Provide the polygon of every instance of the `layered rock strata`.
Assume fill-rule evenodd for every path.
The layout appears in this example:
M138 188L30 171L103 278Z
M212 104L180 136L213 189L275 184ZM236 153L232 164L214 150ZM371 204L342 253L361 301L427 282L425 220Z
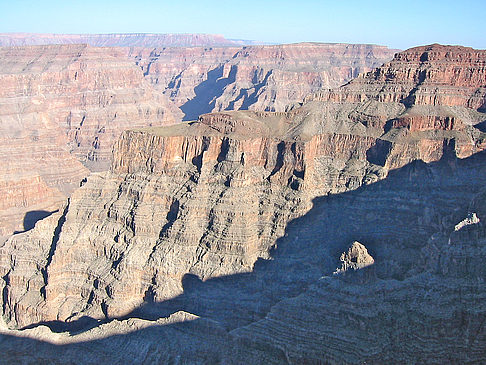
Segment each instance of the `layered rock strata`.
M1 48L0 52L2 93L2 122L6 128L12 125L17 115L23 120L25 129L29 129L29 124L39 120L45 124L49 123L59 129L59 139L64 138L59 144L66 143L72 153L82 161L106 161L113 143L118 137L121 131L129 127L157 125L175 121L179 119L175 108L171 108L167 100L154 91L144 79L142 71L126 58L124 49L110 48L95 48L84 45L21 47ZM30 133L37 133L34 125Z
M222 47L216 48L208 47L220 44L216 38L202 36L112 35L107 36L93 35L82 37L59 36L55 38L20 35L16 38L9 35L15 45L20 38L27 42L48 42L73 43L85 40L97 45L120 45L143 46L167 44L175 45L204 43L207 48L99 48L76 44L43 46L0 48L0 82L3 87L0 93L1 143L0 154L5 162L2 172L2 193L6 197L1 210L0 236L26 227L21 223L29 212L43 211L50 212L59 208L59 202L73 190L88 172L67 151L92 171L108 169L112 145L122 130L140 126L160 125L179 121L183 118L197 118L201 112L223 109L283 109L286 104L302 100L305 94L329 83L329 75L335 75L332 82L340 85L361 70L367 70L390 57L393 51L384 47L355 45L315 45L307 44L291 46L234 48ZM282 80L263 76L280 72L286 75ZM283 94L273 101L267 96L281 89ZM246 91L238 92L243 86Z
M184 294L160 303L146 303L144 310L133 312L133 318L102 322L77 320L70 324L50 323L21 331L3 329L0 345L6 361L46 361L95 363L101 361L123 361L122 355L129 354L135 363L182 360L189 363L306 363L403 363L412 362L435 363L480 363L485 356L483 261L485 257L485 230L483 226L485 195L481 182L486 176L484 153L464 160L458 160L453 170L448 160L429 164L417 163L397 170L386 179L359 190L316 200L312 211L288 225L271 261L260 262L251 273L215 278L202 282L189 277L184 280ZM373 265L361 270L347 272L345 276L330 274L339 262L340 254L353 238L364 242L376 261ZM453 227L473 213L480 219L479 223L466 226L456 231Z
M302 102L305 96L322 88L333 88L341 85L356 77L360 73L368 71L391 59L396 50L376 45L347 44L300 43L286 45L264 46L249 46L241 48L196 48L183 50L177 49L145 49L133 51L132 55L143 69L150 82L166 95L184 112L186 120L195 120L201 114L209 112L228 110L283 111L293 104Z
M49 46L0 48L0 147L2 184L0 190L4 198L0 214L4 219L0 225L0 235L20 228L21 217L33 210L50 210L70 193L89 172L80 162L93 169L103 169L108 166L112 145L123 129L136 126L160 125L179 119L177 110L162 96L155 92L145 80L142 71L127 58L122 50L94 48L83 45Z
M485 84L485 51L435 45L406 51L386 65L338 89L313 95L300 107L287 112L228 112L203 115L197 121L165 127L135 129L124 132L115 147L110 171L91 175L60 211L39 222L33 230L12 237L0 247L0 269L4 325L13 329L33 325L37 338L48 339L51 331L36 325L43 324L63 333L62 341L75 342L92 338L90 345L115 352L118 347L135 346L143 340L152 349L138 362L176 359L182 354L187 361L239 363L335 363L434 362L478 363L485 359L484 298L484 194L485 165L482 98L476 99ZM332 275L341 256L355 240L367 246L369 266L346 271L346 275ZM479 79L468 87L445 77L415 79L424 70L446 74L451 63L459 76L465 70ZM119 328L127 332L131 325L138 330L119 341L117 336L99 339L99 330L111 335ZM408 96L421 90L421 85L437 92L437 99ZM43 343L32 342L42 360L51 358ZM385 70L400 76L389 82L378 77ZM195 343L202 355L196 359L185 351ZM161 323L176 317L191 317L190 323ZM65 345L69 353L80 354L81 344ZM86 332L69 338L66 334L85 328ZM5 336L6 350L17 340ZM145 321L152 321L157 328L147 331ZM25 357L19 351L8 350L12 356ZM170 337L170 346L157 340Z

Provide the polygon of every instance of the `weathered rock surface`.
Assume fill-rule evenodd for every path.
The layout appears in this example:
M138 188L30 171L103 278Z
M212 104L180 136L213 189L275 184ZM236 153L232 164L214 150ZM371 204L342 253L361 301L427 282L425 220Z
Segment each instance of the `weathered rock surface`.
M341 268L337 269L336 274L343 273L351 269L354 270L358 270L374 264L374 260L372 256L368 252L368 251L364 245L355 240L349 248L347 252L343 252L340 257L341 264Z
M84 362L115 361L122 348L150 348L134 360L138 363L160 361L244 363L411 363L479 363L486 358L484 262L486 245L484 180L486 176L484 144L482 85L486 85L484 51L434 45L404 52L387 65L338 89L313 95L300 107L287 112L223 112L200 116L198 121L165 127L139 128L124 132L115 147L110 171L91 175L60 211L38 222L34 229L14 236L0 247L1 303L6 328L0 344L7 359L29 359L34 352L37 360L50 361L62 351L61 362L80 361L86 345L100 349L100 355L86 355ZM342 254L355 241L364 242L374 258L366 256L361 246L354 245L369 266L332 276ZM469 85L444 76L421 80L415 77L424 71L447 73L452 63L457 75L467 71L479 79ZM30 326L35 338L48 339L51 331L62 332L62 348L18 336L18 328ZM178 323L163 323L179 310L200 317ZM420 96L422 86L438 96L408 98L411 91ZM400 76L388 82L378 77L385 69ZM475 212L475 223L454 228ZM132 324L139 330L122 335L113 335L117 328L128 333ZM152 321L154 328L146 329L140 321ZM99 338L104 329L109 338Z

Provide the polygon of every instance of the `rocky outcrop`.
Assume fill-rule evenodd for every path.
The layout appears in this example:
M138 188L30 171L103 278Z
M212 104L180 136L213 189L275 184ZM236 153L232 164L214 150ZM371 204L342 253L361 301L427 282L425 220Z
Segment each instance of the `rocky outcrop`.
M138 363L175 359L179 356L189 362L212 362L241 363L249 360L255 363L297 363L326 361L330 363L438 362L479 363L484 357L485 332L482 324L485 310L482 299L484 268L484 226L472 225L477 238L447 240L456 223L468 216L468 210L473 209L481 220L484 192L481 183L485 176L484 153L458 162L453 172L447 160L429 164L416 164L397 170L386 179L352 192L318 199L309 213L288 225L270 261L259 262L250 273L215 278L202 282L189 276L184 278L184 294L160 303L148 303L130 319L112 320L105 323L75 321L70 324L49 323L23 331L2 330L3 340L0 344L5 359L36 359L92 363L102 360L118 360L123 348ZM340 252L347 249L350 237L357 237L373 251L375 276L364 282L352 280L362 271L348 271L345 279L331 273L338 263ZM177 308L198 316L182 315ZM93 350L86 354L86 346Z
M45 326L64 333L68 351L79 353L81 339L93 338L93 346L114 350L146 341L152 350L139 362L175 358L182 353L190 362L195 359L184 351L195 343L208 362L301 363L479 362L485 357L484 304L484 208L484 137L481 124L485 117L481 107L474 108L443 97L451 85L431 80L428 86L441 95L441 105L427 104L394 95L382 99L382 91L402 93L402 84L420 86L410 70L392 83L376 78L377 70L333 91L321 92L287 113L246 111L205 114L196 121L164 127L137 128L124 132L115 147L110 171L91 175L60 211L38 222L34 229L14 236L0 247L1 300L7 335L15 334L14 328ZM474 50L450 47L437 60L409 60L409 70L434 69L447 70L449 61L459 68L468 68ZM195 314L186 322L158 325L154 322L179 311ZM116 336L99 339L100 329L128 331L131 325L141 329L118 340ZM347 270L345 275L331 275L340 262L341 252L346 268L373 263L358 270ZM408 67L399 56L384 68L395 69ZM476 84L461 91L461 99L478 93ZM39 342L39 359L50 359ZM473 213L475 223L457 226ZM16 340L7 336L3 344L8 350ZM144 321L151 321L158 328L146 331ZM349 241L366 242L367 249L356 242L348 253ZM443 46L431 46L428 52L434 53ZM170 338L170 344L159 342L160 337Z
M341 264L341 268L337 269L335 273L344 273L350 269L354 270L358 270L374 264L374 260L372 256L368 252L368 251L364 245L356 241L355 240L349 248L347 252L343 252L340 257Z

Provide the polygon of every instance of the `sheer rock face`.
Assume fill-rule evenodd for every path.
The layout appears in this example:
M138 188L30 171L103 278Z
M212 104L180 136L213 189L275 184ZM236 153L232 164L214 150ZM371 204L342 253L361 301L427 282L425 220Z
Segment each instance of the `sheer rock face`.
M439 179L430 176L442 163L428 167L423 174L414 175L419 184L408 183L396 176L394 181L403 183L389 196L390 200L407 192L408 199L417 198L427 200L427 209L414 211L418 216L415 226L400 223L419 202L404 203L402 208L391 209L385 212L396 216L388 220L398 225L392 228L399 234L390 234L385 225L367 229L370 219L356 217L345 221L351 234L365 234L368 240L380 240L372 246L376 254L374 268L376 275L374 279L370 276L363 283L361 272L347 271L345 280L339 280L341 276L323 277L298 296L281 302L274 306L264 319L235 330L231 333L248 346L255 359L263 358L271 363L280 363L272 358L276 354L289 359L291 363L315 362L324 360L330 363L364 363L413 362L436 363L444 362L463 363L481 362L485 355L486 332L483 327L486 310L484 303L484 268L486 232L481 222L454 231L454 223L466 215L472 201L485 207L484 189L474 181L485 174L483 153L476 161L464 160L462 166L439 183ZM349 211L368 210L350 199L344 204L323 204L314 214L330 210L342 220ZM388 191L382 188L356 194L354 199L370 204ZM436 188L438 184L455 192L456 196L432 196L422 190ZM323 229L318 228L314 234L305 236L307 245L314 239L321 239ZM423 223L432 210L438 214L439 221ZM388 260L394 260L403 271L399 277ZM392 247L401 232L404 236ZM414 249L406 249L406 245L414 245ZM409 174L403 170L403 177Z
M153 84L179 106L185 114L185 120L195 120L200 114L214 111L248 109L258 111L284 111L291 105L302 102L305 96L322 88L336 87L356 77L359 73L368 71L389 60L396 51L382 46L370 45L336 44L302 43L298 44L267 46L251 46L240 48L211 48L175 49L135 50L132 54Z
M307 141L285 140L290 123L285 115L272 115L252 113L203 115L198 123L179 124L169 127L125 131L115 147L111 172L91 175L83 186L73 193L66 209L38 223L34 230L13 237L3 248L2 275L9 284L5 292L5 313L9 323L24 326L34 322L57 320L75 320L83 316L101 318L125 315L145 301L164 301L182 293L182 279L187 272L204 280L220 276L251 271L257 258L269 258L269 252L277 237L282 236L286 223L309 209L314 190L324 191L345 190L338 183L355 184L363 178L361 171L352 171L313 182L315 160L326 158L345 165L350 158L346 147L341 150L328 150L329 137L316 136ZM24 239L36 241L29 248L29 257L45 257L20 271L8 264L20 260L16 253L10 256L10 248L19 247ZM370 143L370 137L342 141L351 145ZM55 237L38 239L37 230L57 232ZM254 136L244 134L250 130Z
M163 127L139 128L124 132L116 144L110 171L91 175L83 186L74 192L65 208L41 221L30 231L14 236L0 247L1 300L4 320L10 328L58 320L82 325L82 317L107 320L111 326L131 327L128 322L109 322L114 317L160 318L180 310L217 322L218 326L196 319L189 335L183 324L156 327L154 338L170 337L170 348L140 331L123 338L131 346L143 340L153 345L149 360L176 357L180 348L190 348L191 337L211 361L269 363L297 363L325 361L332 363L393 362L477 362L485 357L484 304L484 180L486 176L481 108L472 109L466 105L411 105L404 99L380 99L384 84L371 73L336 90L310 97L305 104L286 113L242 111L207 114L192 122ZM354 239L365 242L374 258L369 258L357 243L349 256L360 250L367 263L374 259L374 274L364 283L356 278L361 272L347 271L345 281L332 274L340 255ZM437 61L410 61L410 69L453 63L465 56L467 69L469 49L448 48L456 57L450 60L445 52ZM112 337L92 344L115 351L119 342ZM472 212L479 222L454 229ZM344 97L357 93L357 84L363 85L364 100ZM416 116L413 126L396 121L405 116ZM397 57L388 68L405 67L406 62ZM438 95L448 88L435 82ZM69 350L80 354L81 346L76 343ZM97 326L83 335L96 337ZM77 342L76 335L65 341ZM50 356L40 351L43 360Z

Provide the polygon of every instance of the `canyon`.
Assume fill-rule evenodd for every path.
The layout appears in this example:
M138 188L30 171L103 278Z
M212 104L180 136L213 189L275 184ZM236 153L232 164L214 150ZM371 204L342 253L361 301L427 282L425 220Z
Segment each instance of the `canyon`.
M307 94L322 87L337 86L348 81L359 72L369 70L390 59L394 51L385 47L365 45L298 44L294 45L242 47L212 47L213 43L203 37L179 36L183 39L195 40L189 45L205 43L204 47L149 48L136 46L144 43L146 39L131 35L111 35L116 40L137 40L132 43L110 43L110 45L134 45L130 47L96 47L84 44L0 47L0 82L3 87L0 93L0 153L3 163L0 169L0 194L4 198L0 206L0 237L32 228L36 220L60 209L63 202L90 172L107 170L110 166L111 148L123 130L136 127L170 125L206 112L231 109L284 110L287 105L302 102ZM168 35L146 35L157 44L172 45L179 38ZM31 36L39 42L58 42L58 38ZM95 45L106 45L105 38L92 35ZM17 44L15 35L8 34L0 37L11 40L10 44ZM68 43L80 40L63 36ZM299 89L288 86L296 83L300 85Z
M159 124L126 127L114 144L109 171L93 171L58 209L29 230L9 237L0 247L0 278L2 313L0 347L7 361L75 363L120 362L129 357L134 363L411 363L479 363L486 358L485 250L486 106L486 50L433 44L398 52L392 60L343 84L302 89L308 95L295 98L285 91L282 103L246 102L246 110L224 111L229 104L238 109L237 99L227 105L218 98L230 90L245 90L234 75L253 66L252 55L234 57L220 72L225 84L222 94L213 94L210 112L183 122L161 119ZM144 81L187 116L182 103L184 91L181 80L180 95L169 86L163 54L131 49L126 54L136 59ZM250 51L289 52L286 46L264 46ZM75 158L87 154L80 146L67 155ZM230 95L252 95L239 91Z

